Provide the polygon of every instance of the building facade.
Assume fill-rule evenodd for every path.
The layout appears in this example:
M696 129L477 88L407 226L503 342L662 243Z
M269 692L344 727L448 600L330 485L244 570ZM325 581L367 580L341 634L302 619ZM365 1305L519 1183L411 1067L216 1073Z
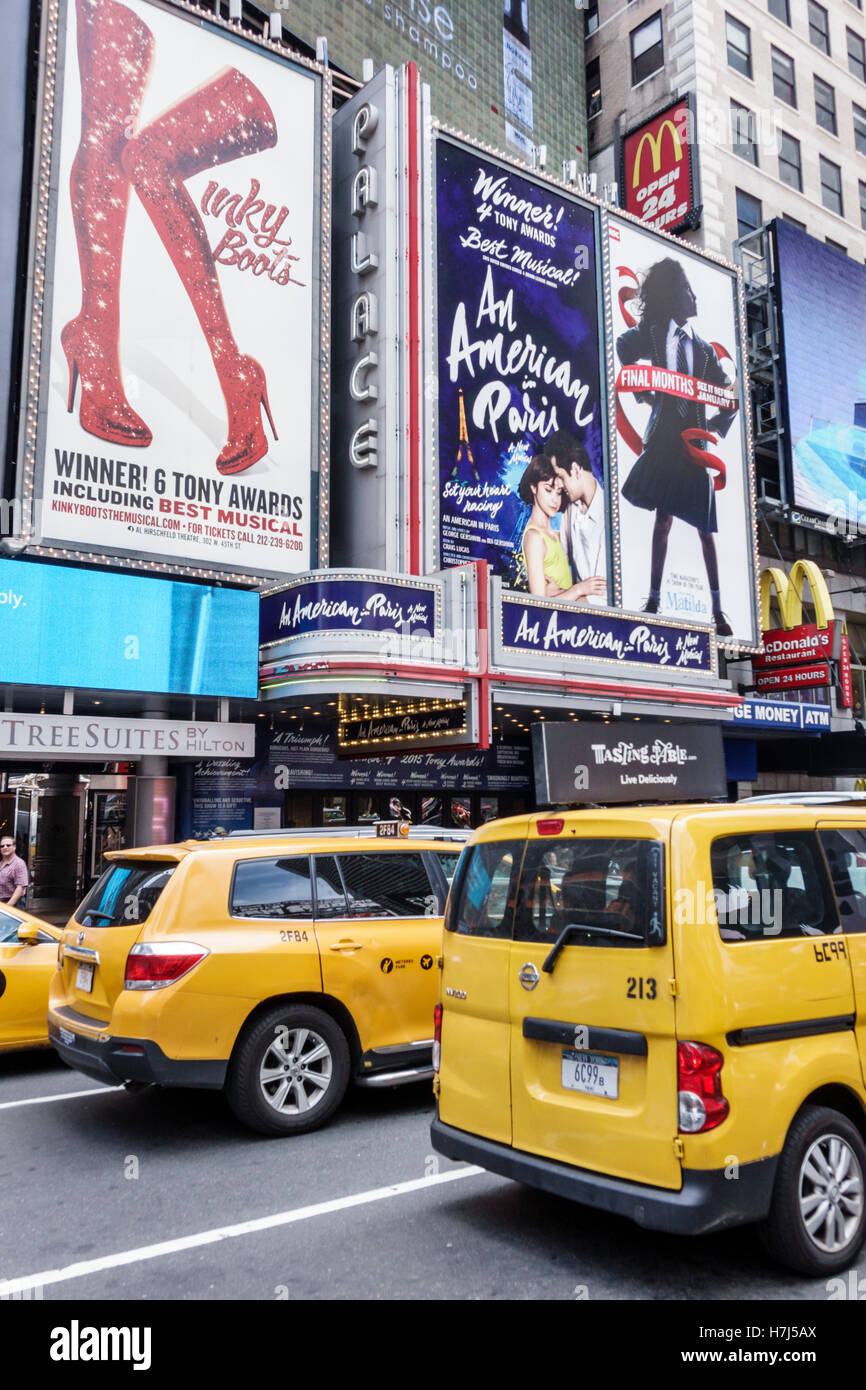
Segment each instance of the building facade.
M546 723L589 729L595 747L644 766L642 787L678 786L668 765L694 760L681 731L713 728L720 760L712 785L735 795L773 776L820 776L819 746L853 729L839 684L845 653L840 627L816 636L823 685L790 669L762 695L752 665L764 629L788 620L762 608L753 430L746 363L757 314L757 282L730 262L725 195L713 202L712 166L700 145L691 183L668 169L654 180L662 227L594 196L585 168L583 14L565 0L483 3L262 6L236 0L15 0L19 46L4 50L24 132L20 204L5 205L0 261L12 337L0 590L6 640L0 659L0 830L13 829L33 872L31 907L61 911L94 880L111 848L236 830L396 819L463 826L532 808L543 795L534 748ZM665 6L660 28L638 0L625 15L641 39L622 38L644 107L625 110L622 134L684 95L697 49L687 7ZM801 555L775 520L774 542L790 563ZM672 314L691 322L687 345L668 332ZM599 13L594 43L625 21ZM654 268L659 319L642 294ZM655 67L656 35L677 79ZM609 156L604 183L622 182Z
M602 0L587 11L587 87L590 167L604 183L619 177L619 140L674 98L694 93L702 210L701 226L684 235L708 250L730 255L736 239L775 217L784 217L862 262L866 256L866 18L854 0L736 0L712 6L695 0L668 0L660 5L648 0Z
M819 565L850 635L854 677L854 714L863 714L865 556L859 524L858 439L851 435L862 390L844 369L852 354L845 328L866 258L866 20L853 0L734 0L724 5L603 0L586 11L589 161L600 185L617 180L621 204L644 197L637 214L656 216L656 201L645 195L688 166L693 200L684 218L669 204L681 240L739 260L744 269L762 568L810 558ZM791 786L806 768L801 748L774 744L762 749L759 787ZM727 668L743 695L754 696L756 675L750 663L734 662ZM856 741L838 764L827 757L826 772L859 771L863 760ZM833 458L812 448L823 424L833 435ZM845 338L846 348L827 345L827 314ZM834 296L834 282L846 287Z

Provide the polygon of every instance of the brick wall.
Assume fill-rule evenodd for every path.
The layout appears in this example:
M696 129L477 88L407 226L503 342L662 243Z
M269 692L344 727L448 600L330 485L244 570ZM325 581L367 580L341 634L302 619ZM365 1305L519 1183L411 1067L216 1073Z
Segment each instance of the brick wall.
M521 157L506 141L504 98L502 0L450 0L444 5L431 0L276 0L265 0L271 9L281 11L285 27L311 45L320 34L327 38L330 61L360 80L363 60L371 57L377 69L387 62L397 66L411 59L418 63L423 81L430 83L433 115L470 136ZM529 0L529 31L532 62L533 129L512 122L526 140L548 147L547 169L558 176L562 161L576 158L580 170L587 168L583 15L572 0Z

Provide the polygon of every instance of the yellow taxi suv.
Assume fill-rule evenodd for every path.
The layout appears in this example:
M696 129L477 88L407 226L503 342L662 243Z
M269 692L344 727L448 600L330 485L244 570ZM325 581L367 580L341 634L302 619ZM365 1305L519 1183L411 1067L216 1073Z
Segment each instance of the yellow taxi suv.
M0 1051L49 1046L46 1015L49 986L55 971L60 930L16 907L0 903Z
M68 1065L109 1084L223 1088L235 1115L252 1130L271 1135L290 1135L318 1128L335 1113L351 1080L382 1087L431 1076L432 1029L445 898L467 832L435 829L386 838L365 828L233 835L216 840L118 852L62 933L48 1016L50 1042Z
M866 808L825 799L792 804L753 802L588 809L502 820L478 829L464 852L448 902L434 1056L438 1109L431 1136L439 1152L663 1231L697 1234L757 1221L770 1254L795 1270L814 1275L840 1271L853 1261L866 1231Z

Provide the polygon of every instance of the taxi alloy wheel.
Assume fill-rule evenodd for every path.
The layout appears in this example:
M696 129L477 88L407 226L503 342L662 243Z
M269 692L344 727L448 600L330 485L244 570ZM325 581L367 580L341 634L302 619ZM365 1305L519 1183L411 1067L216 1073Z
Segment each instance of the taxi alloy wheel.
M252 1022L239 1041L229 1071L225 1093L234 1112L243 1123L262 1134L279 1135L308 1132L321 1126L331 1117L345 1095L350 1073L349 1049L343 1032L326 1012L306 1005L289 1005L276 1007Z
M794 1121L780 1160L771 1212L762 1232L766 1246L782 1262L803 1273L817 1275L842 1271L852 1262L866 1234L866 1146L857 1128L839 1113L824 1107L806 1107Z

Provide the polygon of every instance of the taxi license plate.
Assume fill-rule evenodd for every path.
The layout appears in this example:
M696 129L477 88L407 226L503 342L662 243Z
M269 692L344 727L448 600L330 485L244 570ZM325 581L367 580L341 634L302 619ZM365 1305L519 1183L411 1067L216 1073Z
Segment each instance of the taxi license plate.
M618 1099L618 1058L587 1052L564 1049L562 1056L562 1087L589 1095L613 1099Z
M76 971L75 984L75 988L84 992L92 992L94 969L94 965L88 964L79 964Z

